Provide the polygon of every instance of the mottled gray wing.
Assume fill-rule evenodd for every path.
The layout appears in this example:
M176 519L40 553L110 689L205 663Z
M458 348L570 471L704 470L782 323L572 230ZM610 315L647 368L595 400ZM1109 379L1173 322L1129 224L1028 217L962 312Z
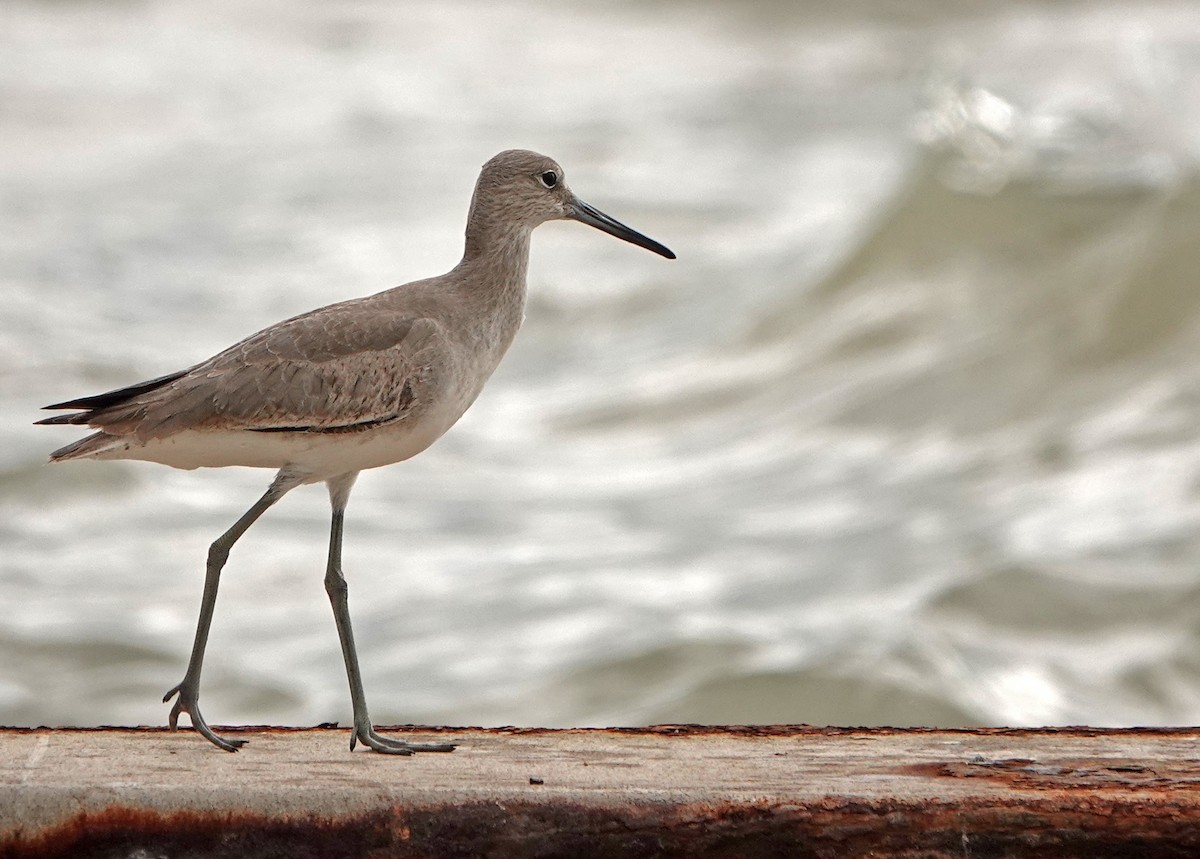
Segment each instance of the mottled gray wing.
M350 301L287 320L250 337L191 369L177 380L114 407L96 412L88 422L111 433L131 433L143 439L167 436L184 429L222 428L261 431L347 431L399 420L414 407L430 371L431 355L442 329L434 320L401 316L376 307L369 310Z

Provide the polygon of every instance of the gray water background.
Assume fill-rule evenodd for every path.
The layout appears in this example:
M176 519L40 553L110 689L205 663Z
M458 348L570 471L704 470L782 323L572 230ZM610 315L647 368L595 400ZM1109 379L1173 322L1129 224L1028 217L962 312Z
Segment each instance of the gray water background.
M424 455L361 477L349 509L345 564L372 714L382 723L595 725L698 721L881 724L1200 724L1200 8L1193 2L1129 3L428 2L3 2L0 7L0 724L162 724L161 694L183 676L209 544L264 490L269 473L237 469L184 472L131 462L45 466L45 454L80 433L30 425L41 405L181 369L281 317L446 270L458 260L466 207L479 164L503 147L533 147L559 159L580 196L674 248L673 264L574 223L543 226L534 237L527 322L509 356L467 418ZM225 573L202 689L206 715L217 724L346 722L350 705L322 579L328 512L322 488L292 493L238 544Z

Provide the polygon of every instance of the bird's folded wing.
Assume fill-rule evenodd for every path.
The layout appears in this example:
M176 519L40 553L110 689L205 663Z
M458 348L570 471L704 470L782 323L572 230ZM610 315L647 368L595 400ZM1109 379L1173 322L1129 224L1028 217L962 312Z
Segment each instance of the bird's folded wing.
M132 434L144 440L164 437L185 429L235 429L259 431L333 432L378 425L403 418L417 404L430 370L430 354L443 332L434 320L373 313L369 319L336 306L279 323L236 344L165 385L89 415L88 424L114 434Z

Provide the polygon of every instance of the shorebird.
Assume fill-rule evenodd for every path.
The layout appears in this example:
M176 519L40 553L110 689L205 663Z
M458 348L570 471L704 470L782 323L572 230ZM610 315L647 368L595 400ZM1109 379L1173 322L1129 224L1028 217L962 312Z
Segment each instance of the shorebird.
M172 730L185 712L196 731L223 750L234 752L247 741L222 737L209 728L199 707L201 671L222 569L233 545L266 510L297 485L325 482L329 492L332 520L324 585L331 602L350 688L354 722L350 741L388 755L453 751L453 744L420 744L377 734L369 718L348 609L348 589L341 567L344 511L358 472L409 459L443 436L475 400L514 339L524 317L530 234L536 226L554 219L574 219L673 260L676 256L667 248L578 199L566 185L562 168L552 159L527 150L507 150L484 163L470 205L462 260L448 273L318 309L272 325L193 367L105 393L68 400L45 408L75 412L43 419L38 424L86 425L98 431L51 453L51 462L82 459L151 461L179 468L245 466L278 470L266 491L209 549L200 613L185 676L162 700L175 699L168 719Z

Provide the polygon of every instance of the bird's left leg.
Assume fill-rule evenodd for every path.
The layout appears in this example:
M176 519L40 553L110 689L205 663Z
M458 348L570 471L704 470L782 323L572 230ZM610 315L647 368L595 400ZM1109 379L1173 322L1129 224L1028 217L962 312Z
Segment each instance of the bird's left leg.
M344 515L349 492L358 473L354 472L328 481L332 510L332 521L327 568L324 583L331 602L345 664L352 701L354 725L350 745L352 751L359 740L373 750L387 754L410 755L416 752L449 752L455 749L454 744L429 744L409 743L384 737L375 731L369 718L348 608L348 589L341 567Z

